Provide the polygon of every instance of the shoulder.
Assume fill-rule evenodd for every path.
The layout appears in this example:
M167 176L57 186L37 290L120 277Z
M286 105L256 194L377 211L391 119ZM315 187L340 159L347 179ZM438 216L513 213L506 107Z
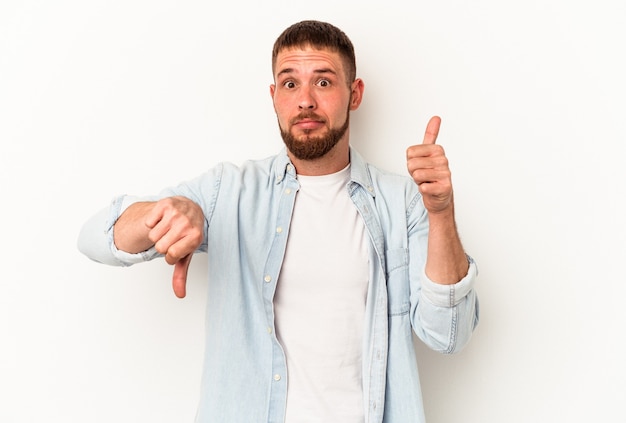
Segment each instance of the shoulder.
M218 163L211 171L221 174L221 179L257 178L265 176L269 176L284 169L288 163L288 159L286 155L278 154L259 159L248 159L238 164L226 161Z
M352 178L355 181L367 187L370 186L376 189L377 193L384 194L390 193L397 194L402 191L407 193L413 196L419 193L416 185L411 177L407 174L401 174L383 169L365 160L356 150L352 149L351 152Z

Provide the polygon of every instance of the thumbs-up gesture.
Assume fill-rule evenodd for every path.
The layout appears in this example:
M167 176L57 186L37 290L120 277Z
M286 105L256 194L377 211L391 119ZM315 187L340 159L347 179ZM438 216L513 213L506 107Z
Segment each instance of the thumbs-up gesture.
M417 184L423 197L425 207L430 214L436 214L451 210L453 193L451 178L451 173L448 166L448 161L443 148L436 143L441 121L438 116L433 116L428 123L422 144L412 146L407 149L407 166L409 173Z

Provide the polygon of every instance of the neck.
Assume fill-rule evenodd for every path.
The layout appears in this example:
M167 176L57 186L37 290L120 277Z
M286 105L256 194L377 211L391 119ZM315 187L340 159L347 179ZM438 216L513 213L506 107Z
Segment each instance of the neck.
M345 168L349 163L350 159L349 154L349 146L347 137L342 140L330 151L322 157L312 160L300 160L293 156L289 150L288 155L293 165L295 166L297 174L308 176L318 176L330 174L338 172Z

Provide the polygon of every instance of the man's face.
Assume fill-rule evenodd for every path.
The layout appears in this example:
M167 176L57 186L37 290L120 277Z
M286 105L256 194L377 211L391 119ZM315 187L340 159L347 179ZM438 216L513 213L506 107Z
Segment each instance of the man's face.
M360 101L361 90L353 95L356 86L361 87L361 82L348 83L343 63L339 54L331 51L308 48L302 49L284 50L277 55L275 67L274 83L270 88L282 137L289 151L297 158L303 160L312 160L322 157L343 139L347 140L347 132L349 124L349 111L357 108Z

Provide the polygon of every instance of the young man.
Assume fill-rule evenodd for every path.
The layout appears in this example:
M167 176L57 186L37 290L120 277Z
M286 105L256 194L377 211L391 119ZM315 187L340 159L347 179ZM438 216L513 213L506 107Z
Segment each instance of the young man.
M115 265L129 265L161 256L174 267L173 286L176 296L184 297L188 265L194 252L209 252L205 363L197 422L359 422L415 423L425 420L411 331L430 347L443 353L455 353L467 343L479 319L475 289L476 266L463 250L456 230L450 173L443 149L435 143L440 123L436 116L429 123L422 143L407 149L408 176L391 175L368 164L349 145L349 116L361 103L365 84L357 77L353 45L343 32L326 22L302 21L284 30L274 45L272 60L274 79L270 92L286 149L276 156L235 166L224 163L193 180L168 189L151 200L122 196L86 223L79 238L79 249L95 261Z

